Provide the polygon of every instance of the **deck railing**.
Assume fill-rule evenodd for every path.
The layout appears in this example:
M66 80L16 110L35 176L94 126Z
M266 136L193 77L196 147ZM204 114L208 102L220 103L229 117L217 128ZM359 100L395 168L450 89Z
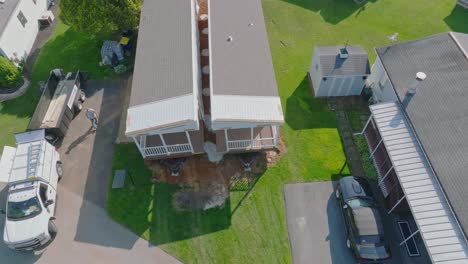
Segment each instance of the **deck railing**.
M256 139L252 141L250 140L229 140L227 143L229 151L230 150L246 150L255 149L270 148L275 147L274 138L263 138L261 139Z
M190 144L186 143L187 144L179 144L162 146L146 147L141 149L145 155L145 157L159 156L164 155L169 155L181 153L185 153L192 152Z

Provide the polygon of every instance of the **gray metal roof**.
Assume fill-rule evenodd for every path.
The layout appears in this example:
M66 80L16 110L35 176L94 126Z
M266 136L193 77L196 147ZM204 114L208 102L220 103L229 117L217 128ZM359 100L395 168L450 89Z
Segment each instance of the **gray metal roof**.
M314 56L318 56L319 60L319 67L321 68L322 76L354 75L366 75L370 74L370 69L367 52L360 46L349 45L345 47L348 52L348 57L343 59L339 57L340 49L344 48L344 46L316 46L314 50ZM315 67L311 62L311 67ZM312 69L308 72L312 72Z
M214 0L209 2L209 20L211 88L214 95L274 96L278 96L277 85L274 72L263 14L261 0ZM232 42L228 41L228 37L232 37Z
M192 52L192 14L191 9L192 1L188 0L145 0L142 6L133 80L130 103L130 106L134 106L194 93L193 92L194 80Z
M407 118L399 102L391 102L372 105L370 107L374 122L377 127L390 160L413 216L432 262L441 264L450 263L468 263L468 246L462 230L458 223L441 187L433 173ZM460 175L465 176L463 170ZM442 135L439 140L444 140ZM380 174L381 179L385 176Z
M404 106L411 123L434 170L465 233L468 231L468 141L468 60L455 40L454 37L466 46L468 34L458 34L444 33L412 41L396 44L392 46L377 48L377 53L380 58L401 102ZM406 96L407 86L414 80L416 72L426 72L427 78L417 87L417 93L413 96Z
M8 22L20 0L5 0L5 3L0 3L0 37Z

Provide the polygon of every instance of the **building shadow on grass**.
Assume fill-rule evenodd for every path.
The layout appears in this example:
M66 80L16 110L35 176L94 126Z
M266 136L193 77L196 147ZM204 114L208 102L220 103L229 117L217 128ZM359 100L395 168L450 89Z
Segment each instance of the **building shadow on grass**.
M451 14L444 18L444 21L452 30L457 32L468 33L468 24L467 20L468 16L468 9L463 8L459 5L455 5L454 9L452 10Z
M149 241L155 245L159 245L191 238L225 229L231 225L231 200L228 198L222 207L205 210L201 210L179 211L175 210L172 201L173 194L181 188L173 184L159 183L154 185L154 191L155 195L153 201L153 208L147 213L152 215L150 223L149 221Z
M353 14L354 12L358 11L355 16L358 16L361 12L365 10L367 3L371 2L375 2L378 0L365 0L359 4L352 0L283 0L284 1L296 5L314 12L319 12L320 14L326 22L332 24L336 24L347 18Z
M286 105L285 122L294 130L298 130L316 128L337 128L337 125L335 113L329 110L326 99L318 99L313 97L307 76L306 75L302 81L293 93L287 100Z

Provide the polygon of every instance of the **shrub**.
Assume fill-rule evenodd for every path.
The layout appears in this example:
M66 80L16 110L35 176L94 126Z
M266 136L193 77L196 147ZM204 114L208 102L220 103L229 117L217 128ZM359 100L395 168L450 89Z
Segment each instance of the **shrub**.
M14 87L19 85L22 81L22 74L19 68L17 67L11 62L5 58L1 56L0 57L0 87Z

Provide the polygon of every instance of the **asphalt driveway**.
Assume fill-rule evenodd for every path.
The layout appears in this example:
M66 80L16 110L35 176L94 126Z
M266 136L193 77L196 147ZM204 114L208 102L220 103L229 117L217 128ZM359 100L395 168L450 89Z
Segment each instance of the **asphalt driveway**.
M78 263L179 263L179 261L159 249L110 219L106 212L106 201L112 161L113 147L118 131L122 105L122 90L126 88L126 80L106 80L90 81L86 92L88 98L84 104L85 108L94 108L99 114L99 120L98 131L94 134L89 132L90 122L86 119L84 111L78 115L72 123L66 136L59 149L64 166L64 179L59 183L56 222L59 232L54 242L47 248L41 252L27 253L12 251L0 242L0 263L65 263L69 264ZM0 230L3 235L4 218L0 217Z
M318 263L325 264L329 263L338 264L347 264L356 263L351 253L345 243L346 239L341 212L338 207L338 203L333 194L333 186L332 182L315 182L311 183L289 184L284 186L284 192L287 215L287 224L294 264L303 264Z

